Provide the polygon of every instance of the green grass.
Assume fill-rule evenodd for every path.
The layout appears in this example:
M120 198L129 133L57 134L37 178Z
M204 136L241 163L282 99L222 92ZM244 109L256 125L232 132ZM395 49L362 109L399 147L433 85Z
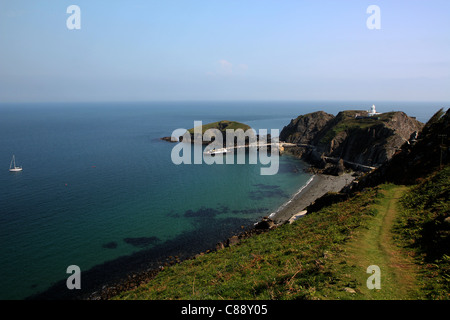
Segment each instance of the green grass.
M398 202L400 197L407 189L406 187L389 184L379 186L375 202L369 208L374 217L366 220L366 225L355 233L355 238L344 247L341 255L332 262L334 273L344 275L354 280L352 288L357 292L351 298L356 299L394 300L407 299L417 299L422 298L416 283L416 271L412 261L408 256L408 252L395 244L392 238L392 229L397 218L400 207ZM367 266L376 265L381 269L381 290L367 288L366 280L370 275L366 273Z
M421 289L429 299L450 299L450 223L447 221L450 215L450 166L448 165L441 170L433 174L428 179L423 179L401 198L402 211L395 227L396 234L395 238L399 245L409 249L416 262L420 267L419 274Z
M352 132L359 130L363 130L381 123L390 121L396 112L391 112L380 114L380 115L368 118L361 118L359 119L355 118L355 115L360 113L360 111L348 110L340 112L339 116L339 120L334 127L333 127L324 135L320 141L321 144L327 144L331 142L333 138L337 136L340 132L346 131L350 136Z
M240 129L244 130L244 132L249 129L251 129L251 127L245 124L238 122L234 121L222 120L224 121L220 121L202 125L202 133L203 135L205 131L209 129L217 129L223 132L228 129L235 130ZM191 134L193 134L195 128L192 128L188 130Z
M372 119L358 119L352 118L354 119L347 119L339 122L337 125L330 129L320 141L320 143L325 144L330 143L332 139L342 132L345 131L350 135L353 131L365 129L369 127L373 126L379 123L378 120Z

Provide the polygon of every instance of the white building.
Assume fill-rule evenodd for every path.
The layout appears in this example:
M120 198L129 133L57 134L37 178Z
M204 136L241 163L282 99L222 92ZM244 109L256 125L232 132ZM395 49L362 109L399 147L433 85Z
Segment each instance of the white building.
M376 109L374 104L369 111L368 109L368 114L369 116L373 116L375 115L382 114L377 112L376 113Z

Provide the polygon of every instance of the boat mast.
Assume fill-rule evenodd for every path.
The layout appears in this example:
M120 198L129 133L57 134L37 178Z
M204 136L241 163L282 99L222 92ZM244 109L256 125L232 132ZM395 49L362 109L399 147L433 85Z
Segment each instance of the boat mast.
M13 155L10 165L10 170L12 167L13 162L14 164L14 169L15 167L15 156Z

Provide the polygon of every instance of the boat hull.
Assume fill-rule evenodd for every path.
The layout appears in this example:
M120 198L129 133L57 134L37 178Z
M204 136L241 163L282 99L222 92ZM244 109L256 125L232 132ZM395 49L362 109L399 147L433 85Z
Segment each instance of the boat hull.
M204 154L214 155L218 154L222 154L231 153L231 150L215 150L217 151L212 151L204 152Z

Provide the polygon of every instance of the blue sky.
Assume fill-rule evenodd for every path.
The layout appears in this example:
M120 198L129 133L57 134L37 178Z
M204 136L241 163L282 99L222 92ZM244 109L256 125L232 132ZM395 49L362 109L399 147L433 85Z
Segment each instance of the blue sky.
M306 0L122 0L113 1L57 0L0 0L0 102L95 101L220 100L377 100L450 101L450 0L411 1L348 0L344 1ZM70 30L66 28L67 7L74 4L81 8L81 30ZM377 4L381 10L381 30L369 30L366 25L368 5Z

